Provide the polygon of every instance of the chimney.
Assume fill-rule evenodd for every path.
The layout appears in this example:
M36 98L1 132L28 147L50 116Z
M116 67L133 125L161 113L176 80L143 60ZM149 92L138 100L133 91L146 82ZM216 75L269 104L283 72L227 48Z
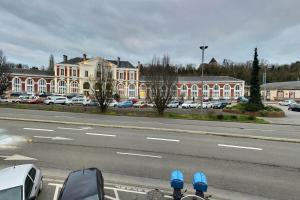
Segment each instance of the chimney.
M63 55L63 60L66 64L67 62L67 55Z
M120 57L117 57L117 66L120 67Z
M137 69L138 68L139 69L141 65L140 61L138 61Z
M85 54L83 54L83 59L84 61L87 60L87 55Z

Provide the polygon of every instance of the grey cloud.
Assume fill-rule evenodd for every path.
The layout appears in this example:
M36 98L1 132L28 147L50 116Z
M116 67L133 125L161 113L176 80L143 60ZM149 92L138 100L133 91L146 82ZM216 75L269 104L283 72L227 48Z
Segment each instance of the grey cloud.
M207 59L215 57L220 61L225 58L240 62L251 59L254 47L259 47L261 56L271 62L286 63L293 62L300 59L299 54L300 48L298 34L300 24L299 20L300 16L298 10L300 2L296 0L253 0L249 1L231 0L136 0L88 0L84 1L76 0L35 0L31 1L23 0L14 1L4 0L0 2L0 49L4 50L9 60L38 65L47 65L49 54L53 53L58 62L63 54L67 54L71 57L86 53L93 56L97 55L112 58L120 57L135 63L139 60L143 62L149 62L154 54L159 55L168 53L174 63L199 63L201 55L198 46L204 41L208 44Z

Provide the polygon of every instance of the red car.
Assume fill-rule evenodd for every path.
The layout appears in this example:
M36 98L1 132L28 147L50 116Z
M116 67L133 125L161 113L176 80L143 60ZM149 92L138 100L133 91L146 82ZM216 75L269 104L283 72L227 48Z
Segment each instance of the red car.
M34 98L36 99L31 99L26 102L29 104L39 104L43 103L43 99L39 98Z

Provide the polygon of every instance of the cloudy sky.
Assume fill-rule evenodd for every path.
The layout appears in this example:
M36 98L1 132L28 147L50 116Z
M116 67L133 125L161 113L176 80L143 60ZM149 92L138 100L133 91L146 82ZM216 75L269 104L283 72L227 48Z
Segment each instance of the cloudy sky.
M62 55L66 54L69 58L79 56L85 53L89 56L101 56L106 58L115 59L118 55L123 60L128 60L135 64L139 61L146 63L151 61L153 55L159 55L168 54L171 58L172 63L192 63L199 64L201 57L199 46L204 41L209 47L206 54L206 60L214 57L221 62L225 58L237 62L243 62L252 59L254 47L258 47L260 58L266 59L271 63L288 63L300 60L300 0L294 0L146 0L20 0L0 0L0 47L4 52L9 61L25 63L39 66L48 64L49 55L53 54L56 62L62 60Z

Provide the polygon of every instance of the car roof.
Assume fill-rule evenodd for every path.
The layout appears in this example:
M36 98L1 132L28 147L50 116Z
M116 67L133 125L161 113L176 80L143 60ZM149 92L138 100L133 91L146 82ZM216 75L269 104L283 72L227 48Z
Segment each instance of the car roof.
M61 200L78 199L82 199L82 198L97 194L99 193L98 190L98 176L102 173L96 168L91 168L87 169L81 170L71 172L68 177L64 185L61 196Z
M25 164L23 165L19 165L10 167L0 170L0 190L2 190L15 187L18 186L23 185L24 183L28 173L33 166L34 168L34 165L30 164Z

